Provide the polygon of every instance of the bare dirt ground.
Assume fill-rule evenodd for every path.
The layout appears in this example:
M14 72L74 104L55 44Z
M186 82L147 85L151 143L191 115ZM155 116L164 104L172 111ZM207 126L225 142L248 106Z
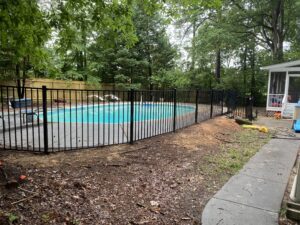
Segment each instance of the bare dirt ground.
M10 177L18 177L21 173L27 176L27 180L17 188L8 189L0 185L0 224L22 224L26 225L43 224L65 224L70 225L89 224L93 225L98 224L200 224L202 211L206 203L214 194L268 139L267 135L254 131L244 130L232 120L220 117L181 130L173 134L166 134L138 142L133 145L121 145L89 150L85 150L45 155L36 155L31 153L11 152L0 152L0 160L3 168ZM0 176L0 183L4 183L4 177Z

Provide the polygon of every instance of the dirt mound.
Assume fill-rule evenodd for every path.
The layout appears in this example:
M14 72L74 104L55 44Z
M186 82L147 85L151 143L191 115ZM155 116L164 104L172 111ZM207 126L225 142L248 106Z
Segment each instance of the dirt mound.
M176 144L189 150L198 150L201 146L205 147L209 146L212 147L217 144L221 142L217 137L221 135L228 135L241 129L241 127L232 120L228 119L224 117L218 117L218 118L211 120L206 121L202 123L195 125L184 130L184 132L180 132L171 139L172 143Z

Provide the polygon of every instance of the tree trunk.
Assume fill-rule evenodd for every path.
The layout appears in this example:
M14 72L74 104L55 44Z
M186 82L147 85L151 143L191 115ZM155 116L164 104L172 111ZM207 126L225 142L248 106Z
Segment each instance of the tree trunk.
M86 71L87 67L87 52L85 51L83 51L83 58L84 56L83 62L83 66Z
M273 46L272 50L273 58L274 62L279 62L283 61L283 51L284 31L284 0L273 0L272 3L272 26Z
M16 78L17 90L18 98L20 99L24 98L25 92L26 73L26 67L25 69L26 65L25 60L24 58L23 65L24 65L23 68L23 76L21 79L20 72L20 65L18 62L16 65L16 76L17 80Z
M191 57L191 65L190 69L192 72L195 68L195 45L196 29L196 22L194 19L192 26L192 34L193 32L192 36L193 34L192 38L192 42Z
M251 90L251 95L252 99L256 94L255 91L256 87L254 86L256 86L255 75L255 45L253 45L251 53L251 63L250 61L251 69L251 85L250 92Z
M248 48L249 47L245 46L244 53L242 59L242 63L243 79L243 92L246 93L247 91L247 81L246 77L247 69L247 60Z
M87 81L87 77L88 79L87 74L87 60L86 51L83 51L82 55L83 59L83 66L84 76L84 80Z
M216 57L215 72L215 76L218 83L220 83L221 73L221 51L219 48L216 52Z
M148 75L149 85L149 89L150 91L153 90L153 85L151 80L153 71L152 70L152 66L151 51L151 47L149 43L147 46L147 51L148 67ZM147 22L146 26L147 30L147 35L150 36L149 21L149 17L147 17Z
M152 74L152 64L151 59L149 56L148 63L149 63L148 68L148 78L150 83L149 86L149 90L153 90L153 84L151 80Z

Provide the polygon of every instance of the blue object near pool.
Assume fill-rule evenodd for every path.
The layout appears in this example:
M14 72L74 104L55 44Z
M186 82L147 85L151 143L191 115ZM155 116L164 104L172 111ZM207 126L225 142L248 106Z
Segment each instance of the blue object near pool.
M293 128L295 132L300 132L300 120L296 120L294 124Z
M295 120L294 121L293 128L295 132L300 132L300 126L299 113L300 103L300 99L295 107L294 116Z
M29 107L32 105L32 100L29 98L24 98L22 99L11 99L10 102L12 108L16 108Z
M79 106L76 108L60 108L56 110L49 111L47 114L47 118L48 122L87 123L109 123L113 124L122 123L130 123L130 104L122 104L114 103L112 104L103 104L87 105ZM143 104L139 103L134 103L134 122L164 119L173 118L174 114L174 105L171 103L149 103ZM187 105L176 105L176 115L179 116L186 114L195 112L195 107ZM39 115L42 117L42 114Z

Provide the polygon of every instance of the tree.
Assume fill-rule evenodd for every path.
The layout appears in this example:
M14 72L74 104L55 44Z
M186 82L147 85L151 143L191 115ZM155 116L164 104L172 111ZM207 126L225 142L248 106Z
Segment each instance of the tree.
M62 74L70 74L72 79L82 80L87 81L97 68L94 68L95 64L91 62L90 65L90 54L89 49L94 43L101 42L103 46L111 47L118 39L122 39L126 45L132 45L136 40L132 23L132 2L128 1L114 1L110 2L93 0L93 1L86 0L66 1L55 0L52 5L51 14L51 23L57 34L55 46L56 52L63 63L60 69ZM70 76L65 77L70 79Z
M138 41L132 50L136 55L139 61L147 60L147 68L144 69L143 72L147 78L147 82L149 85L149 89L152 90L153 89L152 76L158 74L162 70L169 70L173 68L175 63L176 51L171 45L167 36L166 31L166 21L159 12L154 12L149 14L141 4L142 3L138 3L135 9L135 13L133 19L136 30Z
M149 88L153 90L152 77L174 68L175 57L177 56L177 52L170 43L166 33L166 26L165 19L161 16L159 12L154 11L148 12L146 7L139 3L134 4L133 25L137 40L138 41L131 46L127 46L123 38L116 38L110 45L106 45L101 38L94 43L93 43L89 49L91 53L90 61L101 65L98 69L96 76L100 77L103 82L113 82L117 87L127 89L133 88L137 89L142 88Z
M222 58L229 57L231 52L236 48L239 41L240 37L231 32L230 31L230 26L227 21L228 8L222 6L222 9L213 10L210 14L208 18L198 30L197 34L195 38L195 45L196 51L195 58L197 62L199 68L207 70L213 71L215 77L215 81L220 84L221 78L221 68L223 64L222 62Z
M233 9L236 15L235 16L236 18L235 23L243 27L245 32L249 35L251 35L256 39L258 44L265 48L269 48L272 53L272 57L274 62L280 62L284 60L283 53L283 45L284 41L288 41L292 34L295 27L295 20L297 17L299 8L298 0L266 0L260 1L248 0L240 1L232 0L233 5Z
M37 1L21 0L16 1L5 1L0 5L1 9L0 18L0 53L2 57L1 63L6 70L14 70L15 72L11 74L16 81L17 85L18 97L23 98L25 93L24 91L25 81L27 77L27 72L32 69L39 66L43 58L43 46L48 37L49 27L45 19L45 13L39 9Z

